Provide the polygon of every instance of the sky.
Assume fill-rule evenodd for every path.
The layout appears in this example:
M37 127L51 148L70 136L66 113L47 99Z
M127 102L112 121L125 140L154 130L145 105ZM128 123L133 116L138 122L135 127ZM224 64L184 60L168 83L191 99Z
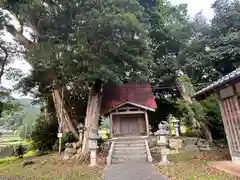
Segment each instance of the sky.
M211 6L214 2L216 0L197 0L199 1L193 0L170 0L173 4L177 4L184 3L188 4L188 8L189 14L193 16L199 12L202 11L206 18L211 19L212 19L213 15L213 10L212 12Z
M203 15L208 19L212 19L213 15L213 10L212 12L211 5L213 4L214 0L197 0L199 1L191 0L171 0L172 3L175 4L185 3L188 4L188 10L190 15L193 16L199 12L202 11ZM25 62L24 62L23 58L20 57L16 59L16 61L10 66L20 68L24 72L27 74L31 68L30 65ZM14 82L7 80L4 78L3 79L3 86L7 87L8 88L12 88L12 86L17 82ZM4 38L8 41L12 41L12 39L11 35L7 34ZM13 96L17 98L22 97L19 93L13 93Z

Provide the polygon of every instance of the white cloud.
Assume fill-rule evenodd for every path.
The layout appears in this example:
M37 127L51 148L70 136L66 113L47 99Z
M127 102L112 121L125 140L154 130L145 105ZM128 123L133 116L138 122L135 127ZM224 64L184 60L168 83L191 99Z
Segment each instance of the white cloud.
M19 58L15 60L14 63L10 64L9 67L18 68L16 69L21 69L23 73L27 75L28 74L30 69L31 69L31 66L22 59L24 58ZM5 88L12 89L17 82L13 80L8 80L4 75L2 78L2 84ZM12 94L14 98L27 97L22 95L17 92L13 92ZM30 98L28 95L27 98Z
M23 73L27 75L28 74L30 69L31 69L31 66L25 61L23 57L19 56L18 57L14 57L13 62L7 66L14 68L20 69ZM12 89L13 87L17 82L12 80L8 80L4 75L2 78L2 86L9 89ZM3 39L7 42L14 42L13 38L11 34L7 32L4 32L4 34ZM13 92L12 95L16 98L22 97L26 97L27 96L20 96L22 95L16 92ZM27 95L28 99L29 97Z
M212 4L216 1L214 0L197 0L199 1L191 0L171 0L172 3L175 4L185 3L188 4L188 10L190 14L191 15L193 16L199 12L202 11L203 13L206 17L206 18L211 19L213 18L213 14L214 14L212 9L211 8Z

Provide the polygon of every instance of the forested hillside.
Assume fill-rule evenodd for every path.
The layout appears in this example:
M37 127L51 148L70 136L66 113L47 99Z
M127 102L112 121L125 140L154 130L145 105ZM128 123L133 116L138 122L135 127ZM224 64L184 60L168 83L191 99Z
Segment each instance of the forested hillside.
M38 105L33 105L31 101L31 99L24 98L20 98L12 101L13 104L20 104L20 109L15 111L10 114L3 116L0 120L1 129L10 130L18 130L22 127L20 126L26 126L27 123L29 130L31 130L31 127L40 111L40 106Z

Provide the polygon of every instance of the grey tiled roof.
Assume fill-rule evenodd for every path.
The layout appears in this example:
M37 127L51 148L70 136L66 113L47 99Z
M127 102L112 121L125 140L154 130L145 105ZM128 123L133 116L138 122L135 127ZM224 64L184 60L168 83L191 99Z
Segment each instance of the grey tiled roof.
M224 76L218 80L208 86L197 92L194 96L196 96L200 95L204 93L206 93L224 84L225 83L226 83L236 78L240 77L240 68L237 68L237 69L230 73Z

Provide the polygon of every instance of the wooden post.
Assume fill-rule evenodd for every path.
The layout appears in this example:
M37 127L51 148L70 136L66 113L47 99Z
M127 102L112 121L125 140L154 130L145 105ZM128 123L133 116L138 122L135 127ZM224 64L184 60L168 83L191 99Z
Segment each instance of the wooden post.
M25 139L27 139L27 130L28 132L27 128L28 130L28 125L26 123L25 126Z
M224 108L222 102L223 104L221 97L220 98L220 94L218 91L217 96L218 94L218 99L220 107L221 115L222 115L222 119L224 126L225 131L228 145L230 154L232 159L233 155L233 153L231 143L232 140L229 132L230 128L230 126L229 128L226 122L225 113L225 112Z
M145 111L145 116L146 126L147 136L151 135L150 134L149 129L149 123L147 111Z
M238 147L237 148L239 153L240 151L240 143L239 141L240 133L238 129L239 129L240 117L240 109L238 100L237 91L235 86L233 86L234 95L233 97L234 105L235 103L236 112L233 112L236 114L234 114L236 134L238 136L234 137L236 138Z
M111 139L113 136L113 119L112 121L113 116L112 113L110 113L109 120L110 133Z
M61 93L61 97L62 101L61 102L61 115L60 126L59 130L60 132L58 133L62 133L63 131L63 117L64 119L63 114L63 106L64 106L63 101L64 99L63 98L64 92L63 94L63 89L62 87ZM58 136L59 140L59 155L61 155L62 147L62 135L60 135Z

